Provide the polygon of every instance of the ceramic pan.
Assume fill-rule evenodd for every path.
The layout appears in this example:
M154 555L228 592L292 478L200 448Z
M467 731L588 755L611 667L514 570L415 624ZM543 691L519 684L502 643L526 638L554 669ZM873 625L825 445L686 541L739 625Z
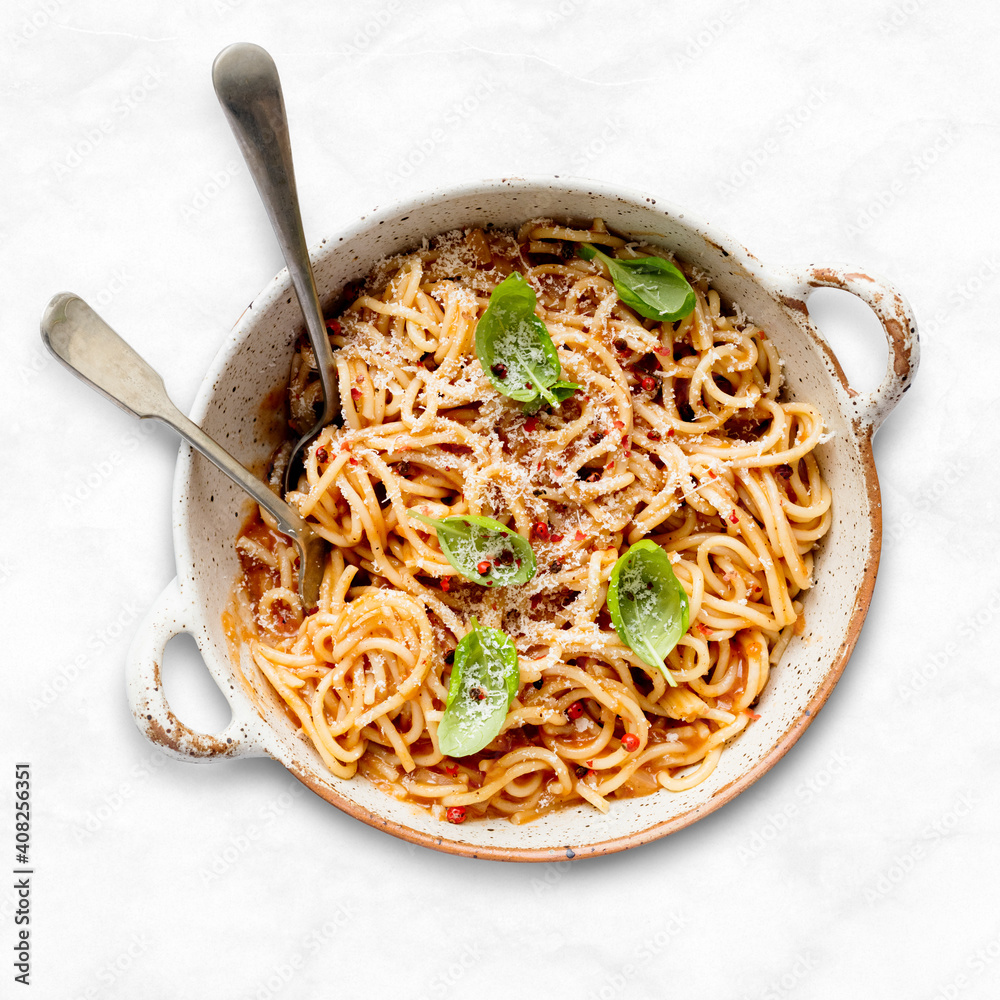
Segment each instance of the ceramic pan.
M249 657L234 663L223 631L222 614L239 571L233 540L251 510L246 496L188 446L181 448L175 479L173 511L177 574L141 626L129 654L129 696L135 719L146 737L176 758L209 763L243 756L271 756L327 801L362 821L417 844L461 855L511 861L547 861L621 851L676 831L722 806L768 771L796 741L829 696L854 647L870 601L879 558L881 534L880 494L872 453L872 435L909 386L919 358L915 322L907 303L887 282L855 268L832 265L791 269L763 264L737 242L663 202L605 185L556 178L539 181L507 179L440 191L377 212L314 248L313 259L321 300L328 305L346 282L363 276L382 257L414 248L425 237L468 225L515 225L540 216L579 222L602 217L611 229L668 248L703 271L727 303L736 303L769 334L783 358L789 397L810 401L826 415L827 438L817 453L833 495L834 522L815 559L816 586L805 595L805 635L793 639L758 703L761 718L728 745L710 779L687 791L613 801L607 816L586 805L565 809L520 827L495 818L453 826L385 795L360 776L348 782L329 775L317 753L299 735ZM285 270L254 300L221 348L199 392L190 417L252 468L262 469L282 435L282 424L266 401L280 399L302 320ZM884 330L890 358L882 384L871 393L856 393L808 314L808 295L818 286L839 287L860 296L874 311ZM194 732L174 715L164 697L159 670L166 642L180 632L192 633L210 672L231 705L232 721L221 734Z

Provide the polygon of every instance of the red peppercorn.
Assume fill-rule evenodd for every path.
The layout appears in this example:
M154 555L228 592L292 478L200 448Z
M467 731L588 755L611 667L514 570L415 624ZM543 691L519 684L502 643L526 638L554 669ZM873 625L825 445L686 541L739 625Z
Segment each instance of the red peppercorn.
M459 806L448 807L446 811L446 817L449 823L460 824L464 822L466 818L466 811L465 807Z
M541 521L534 523L531 530L533 535L542 541L545 541L549 539L549 526L544 522Z
M653 429L648 432L648 438L653 441L658 441L662 439L662 434L657 430Z
M641 384L644 391L652 391L656 385L656 380L651 376L646 376L642 377Z
M324 463L328 461L328 453L325 448L319 447L316 451L316 457L318 462Z
M476 567L478 574L484 575L489 572L491 567L491 563L487 560L483 560L478 563Z
M506 379L508 372L507 366L501 362L491 365L491 371L495 377L501 380Z
M637 750L640 744L639 738L635 734L627 733L622 738L621 743L622 747L628 752L631 753Z
M566 715L571 720L579 719L584 713L584 708L582 702L576 701L568 706L566 710Z
M341 332L341 324L336 320L326 320L326 326L329 332L334 335L339 335Z

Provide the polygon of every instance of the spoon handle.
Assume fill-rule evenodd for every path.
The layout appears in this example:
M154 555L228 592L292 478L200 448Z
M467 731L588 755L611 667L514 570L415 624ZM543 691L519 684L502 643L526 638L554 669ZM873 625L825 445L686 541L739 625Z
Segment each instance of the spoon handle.
M321 310L304 234L297 194L288 129L280 80L273 60L265 49L251 43L237 43L227 47L216 57L212 71L215 90L265 207L281 249L304 316L308 336L315 355L324 397L324 408L316 428L328 425L339 412L339 394L335 376L334 359Z
M236 483L273 516L282 532L303 541L313 533L302 517L177 408L168 396L161 376L132 348L82 299L70 293L60 293L52 299L44 312L41 323L42 339L51 352L80 378L125 410L141 418L156 418L171 427Z

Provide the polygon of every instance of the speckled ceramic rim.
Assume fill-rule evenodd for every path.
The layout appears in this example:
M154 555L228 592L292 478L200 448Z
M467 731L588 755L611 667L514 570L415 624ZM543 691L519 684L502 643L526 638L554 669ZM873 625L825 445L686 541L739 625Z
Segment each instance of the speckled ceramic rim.
M793 324L821 362L839 409L839 423L851 439L838 445L859 463L867 496L867 538L863 569L850 593L840 596L854 601L837 649L799 712L771 742L765 755L753 766L715 790L705 802L623 836L555 843L538 848L467 843L453 838L461 828L442 827L439 837L382 815L338 793L317 773L295 761L277 733L253 704L233 666L207 654L205 610L193 608L183 594L197 554L190 549L185 504L194 459L189 448L182 446L175 479L175 544L179 574L142 625L129 655L129 701L138 726L145 736L172 756L193 761L259 755L272 756L326 800L367 824L417 844L453 854L507 861L549 861L617 852L663 837L713 812L760 778L790 749L825 702L844 669L863 624L875 582L881 541L880 492L872 454L872 435L909 386L918 365L918 344L914 316L903 298L884 280L851 267L832 265L794 270L766 268L737 242L678 209L645 196L595 182L560 179L503 179L434 192L373 212L350 231L318 245L313 252L314 261L335 245L346 244L445 199L468 202L470 217L479 199L507 197L511 219L519 218L519 204L551 194L570 198L600 198L646 214L659 232L683 231L686 239L704 241L704 248L754 286L761 302ZM812 289L822 286L839 287L860 296L875 312L884 328L890 356L885 378L876 391L860 394L851 389L835 356L810 321L806 303ZM175 716L164 698L160 676L163 649L171 637L186 630L196 636L210 670L232 706L234 720L222 734L208 735L193 731ZM266 307L292 295L286 271L282 271L253 302L253 311L243 315L221 349L201 389L191 415L201 425L211 411L215 390Z

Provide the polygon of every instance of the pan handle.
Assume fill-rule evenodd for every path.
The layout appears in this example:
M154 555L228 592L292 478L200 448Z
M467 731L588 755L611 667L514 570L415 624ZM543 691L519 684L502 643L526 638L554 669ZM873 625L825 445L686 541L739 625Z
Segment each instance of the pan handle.
M877 388L867 393L858 393L851 389L838 366L838 370L859 419L872 435L900 400L911 384L919 363L919 342L915 317L907 301L889 281L856 268L842 265L811 266L794 277L794 288L786 288L782 294L785 304L797 308L802 305L815 287L831 287L845 290L859 297L874 311L884 330L889 350L889 357L885 376Z
M166 645L173 636L186 632L195 634L188 622L188 605L175 578L166 588L137 631L128 654L128 694L131 711L142 734L171 757L188 761L206 761L223 758L270 756L257 737L257 726L241 718L238 706L228 697L234 718L223 732L214 735L197 732L183 723L170 708L163 690L161 666Z

